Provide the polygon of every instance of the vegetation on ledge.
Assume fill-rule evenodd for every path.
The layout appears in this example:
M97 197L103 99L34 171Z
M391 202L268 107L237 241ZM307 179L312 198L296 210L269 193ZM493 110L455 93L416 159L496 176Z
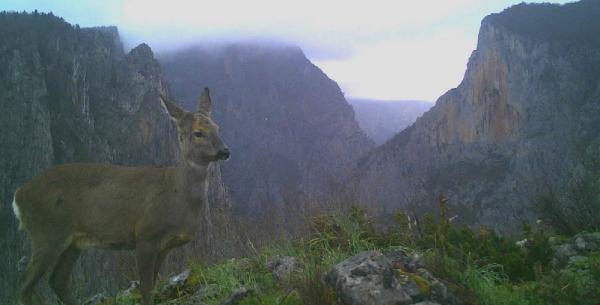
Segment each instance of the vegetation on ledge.
M446 217L445 200L440 203L440 215L424 217L418 225L402 212L396 213L396 225L385 230L377 229L364 209L354 208L345 213L331 213L312 218L312 232L309 238L292 240L255 253L249 257L228 260L212 265L192 264L188 275L181 284L173 284L173 278L157 286L156 299L157 304L259 304L264 305L327 304L342 304L334 288L328 286L324 280L324 274L341 261L365 250L378 250L384 253L400 250L422 257L426 268L446 285L459 304L521 305L552 304L596 304L600 297L600 233L594 233L572 236L552 236L551 229L539 224L532 225L524 223L521 238L501 236L483 227L476 230L465 226L456 225ZM274 275L272 261L282 257L295 257L295 267L282 277ZM139 295L132 291L97 304L127 305L137 304ZM397 273L416 280L420 290L429 293L429 285L426 279L399 269ZM236 301L236 293L241 295Z

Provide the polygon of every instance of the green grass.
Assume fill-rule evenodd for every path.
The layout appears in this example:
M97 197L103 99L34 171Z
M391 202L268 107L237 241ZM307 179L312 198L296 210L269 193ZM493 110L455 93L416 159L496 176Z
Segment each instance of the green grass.
M398 213L396 228L384 231L376 230L364 210L355 208L347 212L336 212L317 216L312 219L312 232L304 238L280 243L260 251L255 251L250 257L223 261L216 264L205 265L196 263L191 265L191 275L186 285L176 297L156 296L157 304L186 304L199 289L203 289L202 304L213 305L219 304L241 286L253 291L241 304L264 305L293 305L308 304L339 305L335 291L323 283L322 277L332 266L349 257L365 250L378 250L385 252L400 249L421 254L428 270L445 282L452 293L469 304L488 305L539 305L543 304L574 305L596 305L600 297L600 253L592 254L561 270L555 270L549 262L553 254L548 242L550 235L547 229L524 224L522 238L527 237L530 241L528 247L522 248L515 245L516 238L502 236L484 228L476 229L455 225L441 217L425 217L420 228L410 227L403 219L403 213ZM268 267L268 262L283 256L294 256L297 260L297 269L284 281L276 281ZM135 297L113 301L114 305L131 305L139 301ZM428 283L422 280L419 287L427 291ZM554 240L566 240L562 237Z
M459 281L473 292L481 305L528 305L529 301L524 294L524 292L511 284L503 270L503 266L499 264L492 264L480 267L470 266L459 274Z

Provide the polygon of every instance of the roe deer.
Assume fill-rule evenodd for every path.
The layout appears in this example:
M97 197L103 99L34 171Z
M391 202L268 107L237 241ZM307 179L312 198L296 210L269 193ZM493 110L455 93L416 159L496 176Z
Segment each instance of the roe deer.
M25 305L31 305L34 287L49 267L54 266L49 280L51 288L66 305L77 304L67 288L71 269L84 248L123 249L135 250L143 305L153 304L152 291L159 268L170 249L183 245L191 240L202 218L201 214L206 203L208 165L212 162L227 159L231 153L220 138L218 127L210 118L212 106L208 88L204 88L197 113L186 112L162 95L160 99L163 106L176 124L180 155L177 165L173 167L130 167L96 164L70 164L53 167L37 176L16 191L13 203L13 208L22 228L28 233L31 240L32 252L30 263L22 279L20 302Z

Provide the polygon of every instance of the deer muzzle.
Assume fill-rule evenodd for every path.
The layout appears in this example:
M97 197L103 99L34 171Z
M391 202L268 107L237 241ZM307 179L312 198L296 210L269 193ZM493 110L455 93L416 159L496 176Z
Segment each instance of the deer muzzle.
M224 149L219 150L216 156L217 160L228 160L230 156L230 152L228 148L224 148Z

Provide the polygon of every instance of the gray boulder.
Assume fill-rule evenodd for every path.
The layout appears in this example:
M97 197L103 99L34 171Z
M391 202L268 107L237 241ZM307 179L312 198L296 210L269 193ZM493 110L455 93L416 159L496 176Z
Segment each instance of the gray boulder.
M99 293L101 294L97 294L83 303L83 305L99 305L103 304L108 301L109 301L109 299L105 294Z
M221 305L235 305L239 304L239 302L248 296L252 293L252 290L247 289L244 287L242 287L232 293L229 298L227 298L223 303L222 301Z
M414 283L408 284L412 280L406 277L404 285L395 274L390 260L380 252L376 251L366 251L341 262L325 275L325 283L334 289L343 304L350 305L407 305L413 303L413 296L417 296L414 289Z
M127 289L121 292L117 295L117 298L122 298L135 296L139 296L141 294L140 293L139 289L140 285L139 281L132 281Z
M409 254L405 251L401 250L397 250L385 255L391 262L394 269L400 269L405 270L409 272L414 272L420 268L422 268L425 266L422 260L421 256L416 253L412 254Z
M436 278L432 276L430 272L424 268L420 268L416 270L416 274L417 274L429 282L430 286L430 299L441 302L447 302L450 298L450 294L447 289L446 285Z
M337 264L325 276L325 283L334 289L341 303L345 305L397 305L410 304L427 305L450 304L462 304L448 290L444 283L432 275L428 270L424 269L424 263L418 254L412 254L399 250L385 255L377 251L370 251L362 252Z
M210 285L205 285L201 286L194 292L190 298L191 302L197 302L191 304L203 304L200 302L202 302L210 298L215 298L218 294L220 289L218 285L214 284L208 284Z
M162 295L170 297L175 297L179 296L184 289L187 282L190 276L191 270L187 269L177 275L170 277L168 281L164 285L161 290Z
M575 247L578 251L587 252L596 251L600 249L600 232L593 233L580 233L575 236L573 242Z
M295 271L297 264L297 258L289 256L284 256L286 257L281 257L272 261L267 264L268 267L271 271L274 277L280 281L287 279L291 272Z
M593 233L580 233L576 235L563 244L553 246L554 254L552 261L553 266L556 268L563 268L574 263L591 252L600 250L600 232Z

